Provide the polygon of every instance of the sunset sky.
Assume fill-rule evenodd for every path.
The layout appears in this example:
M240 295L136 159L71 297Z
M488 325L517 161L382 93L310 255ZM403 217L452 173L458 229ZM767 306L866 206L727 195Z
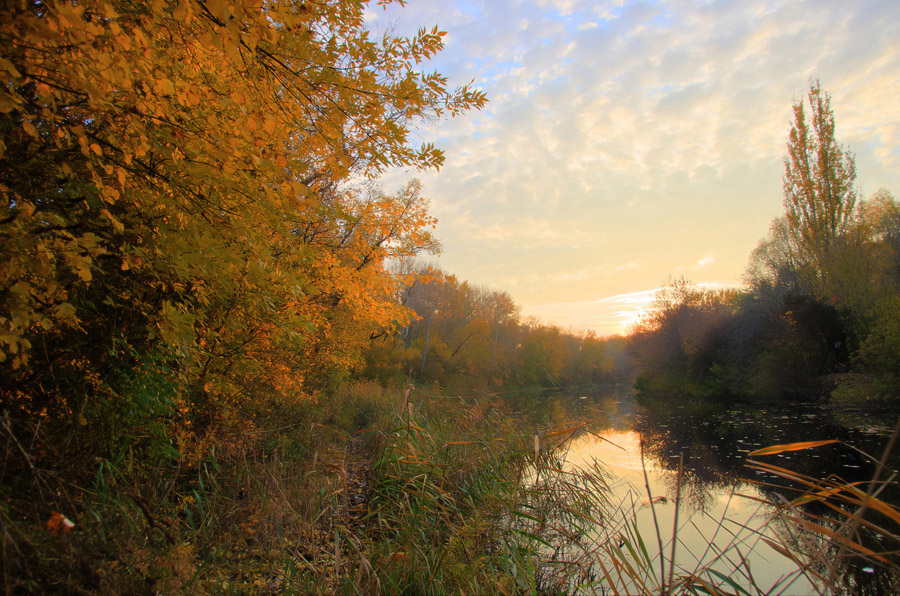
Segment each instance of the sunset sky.
M412 176L420 177L439 223L437 231L444 248L438 265L462 279L511 294L526 315L537 315L541 321L606 334L621 333L667 276L682 276L701 284L738 286L750 253L782 208L781 175L793 99L804 95L812 75L832 94L838 139L856 153L859 186L864 197L884 187L900 198L900 1L824 1L606 2L571 0L410 0L405 8L368 8L369 26L376 31L412 34L420 27L438 25L447 32L445 51L424 67L448 75L451 86L473 81L491 100L484 110L422 128L415 135L422 141L433 141L446 152L446 163L439 173L393 172L383 180L390 191Z

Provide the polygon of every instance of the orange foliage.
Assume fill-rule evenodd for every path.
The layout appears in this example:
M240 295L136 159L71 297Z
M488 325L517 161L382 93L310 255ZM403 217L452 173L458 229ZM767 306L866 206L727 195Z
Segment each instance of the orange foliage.
M17 3L0 22L0 68L9 83L0 89L2 200L0 207L0 358L18 371L7 370L7 386L65 364L65 351L124 337L125 348L96 350L84 374L108 379L108 370L134 367L129 361L112 366L110 354L165 353L183 391L174 399L195 425L230 416L255 399L311 398L330 374L343 374L355 364L361 347L373 333L409 322L409 313L395 302L396 278L385 270L385 261L437 248L429 230L435 225L415 181L394 195L381 192L370 181L383 170L394 166L439 167L443 154L431 145L413 146L409 128L421 119L455 114L484 105L484 95L467 87L448 89L443 76L418 71L418 64L442 49L442 33L435 28L410 38L386 36L375 41L364 28L364 5L354 0L245 2L230 0L57 1ZM37 339L57 350L45 349L43 366L30 365ZM40 403L65 401L64 389Z

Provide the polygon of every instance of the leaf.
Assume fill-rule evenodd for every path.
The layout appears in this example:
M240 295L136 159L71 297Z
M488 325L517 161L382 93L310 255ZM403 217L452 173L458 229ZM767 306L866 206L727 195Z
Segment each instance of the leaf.
M57 306L57 316L60 318L70 318L74 316L76 311L75 307L69 303L63 303Z
M22 75L12 62L5 58L0 57L0 67L14 77L21 77Z
M822 440L820 441L811 441L769 446L749 453L747 457L755 456L776 454L785 452L802 450L841 442L837 440Z
M861 482L856 482L849 485L841 485L828 489L815 491L796 498L791 502L792 505L797 506L811 502L824 500L830 497L840 493L845 490L849 490L851 486L861 484Z
M54 536L70 531L75 525L74 523L65 516L56 511L52 511L50 517L46 523L47 530Z
M110 221L115 229L119 232L124 231L124 224L118 219L107 209L101 209L100 212L103 215Z
M733 588L739 593L747 596L751 595L734 580L718 571L712 568L708 568L706 571L724 581Z
M783 546L780 544L764 536L760 536L760 539L768 545L774 550L786 558L792 560L796 561L796 556L794 555Z
M25 132L29 135L35 138L39 138L38 132L34 125L27 118L23 120L22 127Z
M92 275L89 264L83 261L80 261L75 264L76 273L82 281L89 282L92 280Z
M524 530L518 529L513 528L513 532L531 540L540 543L546 547L551 548L553 547L544 539L535 534L528 532Z
M876 497L870 496L867 498L865 493L851 485L845 485L846 490L853 493L859 498L861 502L866 502L870 508L879 512L892 519L895 523L900 524L900 510Z
M576 431L586 427L586 423L582 423L577 425L561 430L549 433L545 436L548 438L564 434L572 433Z

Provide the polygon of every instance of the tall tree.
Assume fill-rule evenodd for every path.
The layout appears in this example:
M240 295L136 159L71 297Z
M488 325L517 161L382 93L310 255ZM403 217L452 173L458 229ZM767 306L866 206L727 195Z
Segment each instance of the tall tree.
M7 4L0 25L0 175L0 381L3 403L25 403L5 397L28 383L34 413L53 405L62 416L75 411L70 396L90 394L61 379L59 368L75 353L95 357L81 372L110 379L106 364L117 340L138 358L157 348L171 353L188 392L188 411L226 402L282 369L283 385L299 384L329 368L346 368L365 339L408 318L394 302L395 282L385 269L386 261L435 247L426 202L414 183L394 195L371 191L362 182L395 165L434 169L442 163L441 151L415 142L410 130L419 122L481 106L485 96L466 87L450 88L442 75L419 71L421 64L444 46L437 27L408 38L387 35L375 38L366 29L366 3L359 0L241 2L237 0L78 0L26 0Z
M829 264L837 242L850 225L857 199L855 160L852 153L835 140L835 125L830 95L822 90L818 80L812 80L807 96L809 107L809 121L802 98L793 103L794 119L787 144L788 154L784 161L785 168L783 182L784 205L791 232L795 236L805 259L812 264L818 281L827 285L832 275Z

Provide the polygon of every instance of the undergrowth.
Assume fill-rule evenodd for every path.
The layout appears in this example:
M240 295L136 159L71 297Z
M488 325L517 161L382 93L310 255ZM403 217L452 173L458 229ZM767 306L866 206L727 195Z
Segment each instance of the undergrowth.
M897 576L898 510L883 497L898 479L881 458L872 458L879 470L869 485L801 476L764 462L765 450L756 453L752 465L794 483L795 496L776 505L777 522L788 530L764 537L756 527L740 530L730 546L689 570L675 564L679 524L642 536L635 519L639 508L656 503L655 495L634 493L624 503L614 500L602 464L574 467L565 462L568 439L590 432L583 421L536 429L517 418L496 397L451 397L433 389L384 388L372 383L349 384L319 402L260 409L253 425L219 430L219 440L200 457L186 455L164 397L165 381L151 370L133 382L145 405L126 411L87 412L85 425L76 419L68 435L49 424L27 426L8 412L0 420L3 454L0 464L0 550L4 594L742 594L782 593L784 586L757 587L743 557L741 531L797 562L797 570L821 593L879 593L860 586L843 570L859 564L885 569L888 587ZM119 440L116 427L127 427L134 441ZM808 446L770 447L770 453Z

